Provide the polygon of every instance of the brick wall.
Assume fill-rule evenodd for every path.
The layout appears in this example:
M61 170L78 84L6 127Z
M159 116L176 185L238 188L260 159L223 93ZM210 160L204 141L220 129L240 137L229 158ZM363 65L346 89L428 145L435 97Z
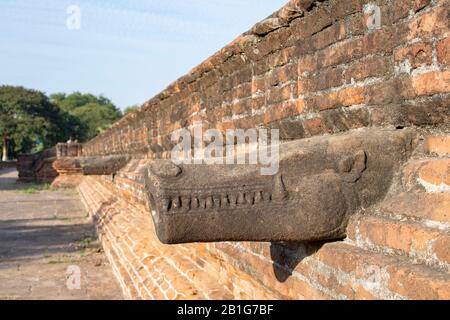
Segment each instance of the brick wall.
M258 24L250 31L244 34L143 105L140 111L131 114L115 124L113 128L84 145L84 153L89 155L127 153L142 157L165 157L173 145L169 134L181 127L192 127L195 121L203 121L204 129L249 128L259 126L279 128L282 139L294 139L326 133L335 133L358 127L392 125L399 126L436 124L444 121L448 114L450 77L448 43L448 0L381 0L369 2L379 6L381 10L381 25L379 29L368 29L364 9L368 1L360 0L338 1L305 1L290 1L287 7L295 5L302 13L294 20L270 18ZM285 17L287 11L282 9L271 17Z
M379 0L370 2L366 0L332 1L293 1L234 41L131 114L114 124L112 128L83 146L84 155L129 154L135 159L113 177L85 177L79 189L87 208L96 220L105 250L128 297L165 299L232 298L405 299L450 299L449 254L449 197L448 126L450 122L449 7L449 0ZM150 214L144 204L142 169L153 158L165 158L172 147L170 134L181 127L192 129L195 121L203 121L203 129L216 129L265 127L279 128L281 138L287 140L340 132L368 126L417 126L427 144L419 143L414 156L381 206L353 218L349 226L347 238L337 242L284 244L274 243L219 243L164 246L156 238ZM378 28L367 22L374 4L381 9L381 24Z

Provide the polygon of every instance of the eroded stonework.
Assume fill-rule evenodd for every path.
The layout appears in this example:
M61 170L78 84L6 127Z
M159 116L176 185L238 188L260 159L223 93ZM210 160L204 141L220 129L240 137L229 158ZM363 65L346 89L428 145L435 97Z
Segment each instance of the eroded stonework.
M280 168L278 174L271 176L262 176L258 165L176 165L169 160L156 160L149 165L145 176L147 194L158 236L163 243L171 243L226 241L289 241L334 239L344 236L349 216L381 200L392 183L394 171L410 156L414 135L413 131L407 130L396 131L370 129L337 136L321 137L284 143L280 147Z

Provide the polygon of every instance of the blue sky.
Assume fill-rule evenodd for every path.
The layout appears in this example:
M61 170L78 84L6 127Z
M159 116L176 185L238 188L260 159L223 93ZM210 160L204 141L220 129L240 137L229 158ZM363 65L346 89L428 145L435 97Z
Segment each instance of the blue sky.
M264 18L285 4L288 0L70 0L0 0L0 85L20 85L49 93L79 91L105 95L121 108L144 102L245 31L258 21ZM66 25L68 17L67 8L71 5L79 6L81 14L80 30L69 30Z

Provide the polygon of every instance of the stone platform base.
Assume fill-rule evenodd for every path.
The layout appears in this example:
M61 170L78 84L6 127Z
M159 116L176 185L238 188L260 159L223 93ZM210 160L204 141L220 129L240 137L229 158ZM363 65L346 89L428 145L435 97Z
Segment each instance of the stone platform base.
M106 253L126 296L131 299L372 299L450 299L450 248L449 225L450 193L432 186L449 185L449 153L441 153L443 147L448 152L448 138L429 137L416 151L416 155L399 171L399 183L379 206L351 218L346 239L324 243L302 243L220 242L205 244L164 245L157 239L149 210L144 204L144 189L141 168L149 162L145 160L133 160L112 179L106 176L84 176L78 189L87 209L94 218Z

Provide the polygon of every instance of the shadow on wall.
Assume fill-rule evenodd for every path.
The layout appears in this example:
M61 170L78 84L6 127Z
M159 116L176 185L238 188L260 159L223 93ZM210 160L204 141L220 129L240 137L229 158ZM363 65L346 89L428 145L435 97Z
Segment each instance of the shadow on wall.
M326 242L325 240L321 242L289 242L291 243L283 242L272 242L270 248L271 258L273 262L273 268L276 279L281 282L285 282L291 276L298 265L306 258L317 252Z

